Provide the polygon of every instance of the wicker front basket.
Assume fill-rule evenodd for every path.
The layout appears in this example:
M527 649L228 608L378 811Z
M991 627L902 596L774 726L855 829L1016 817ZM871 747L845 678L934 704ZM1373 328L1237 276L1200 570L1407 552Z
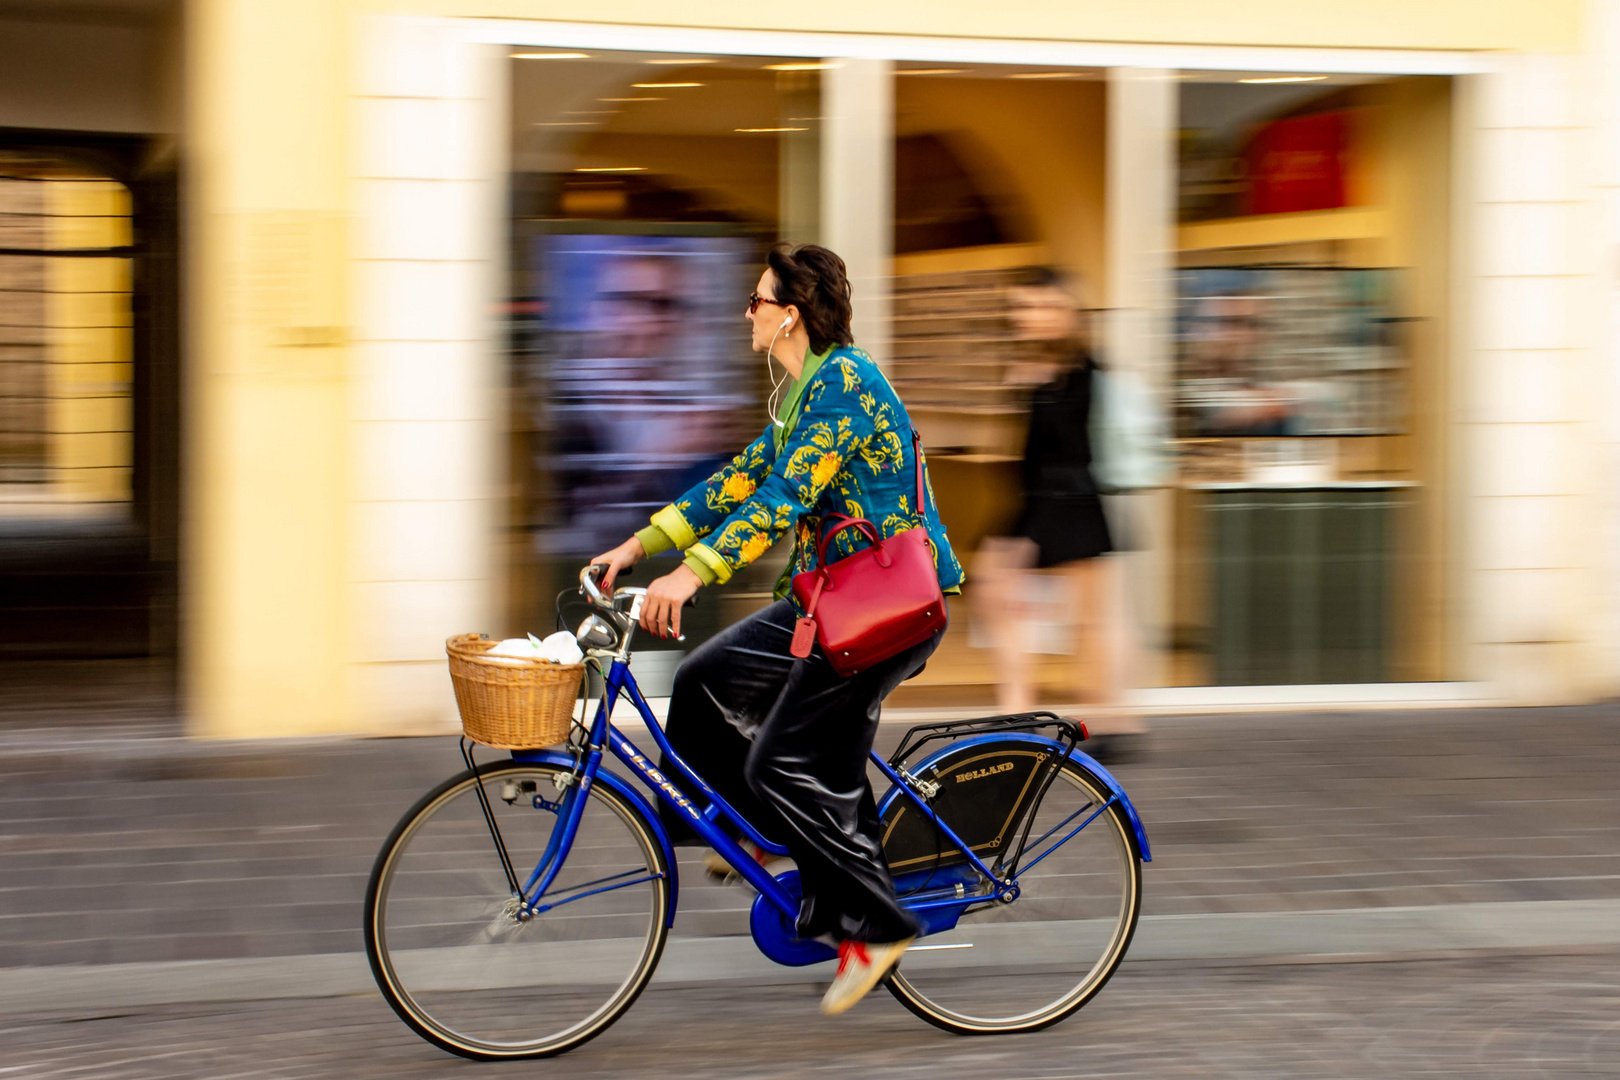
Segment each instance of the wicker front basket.
M480 743L501 749L533 749L559 744L567 739L585 665L567 665L515 658L488 658L484 654L498 643L474 633L449 638L446 644L453 687L466 736Z

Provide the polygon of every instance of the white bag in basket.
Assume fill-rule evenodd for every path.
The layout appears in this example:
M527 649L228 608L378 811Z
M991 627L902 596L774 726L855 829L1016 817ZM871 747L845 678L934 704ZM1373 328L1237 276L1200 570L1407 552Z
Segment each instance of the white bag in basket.
M483 655L488 658L521 660L530 659L566 665L579 664L584 657L573 634L567 631L559 631L540 641L531 633L525 638L504 639Z

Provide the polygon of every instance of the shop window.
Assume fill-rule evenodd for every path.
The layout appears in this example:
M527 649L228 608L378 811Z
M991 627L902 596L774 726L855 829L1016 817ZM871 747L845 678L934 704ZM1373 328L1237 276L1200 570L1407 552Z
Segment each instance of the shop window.
M1450 87L1447 79L1281 73L1186 72L1180 84L1179 217L1171 404L1179 454L1173 501L1172 606L1166 681L1186 685L1405 681L1442 678L1443 434L1439 427L1449 305Z
M63 162L20 157L0 160L0 514L74 515L105 508L126 509L131 497L132 435L131 201L128 190L116 181L92 175Z

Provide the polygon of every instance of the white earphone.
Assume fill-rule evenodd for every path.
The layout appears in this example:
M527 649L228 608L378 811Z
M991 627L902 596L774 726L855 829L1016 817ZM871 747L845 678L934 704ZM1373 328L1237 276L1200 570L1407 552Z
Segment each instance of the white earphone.
M773 336L770 346L767 351L767 368L772 380L772 389L767 406L768 418L778 427L785 427L785 423L777 417L777 399L781 389L785 384L786 378L778 382L771 361L774 357L774 346L778 337L790 328L795 318L789 313Z

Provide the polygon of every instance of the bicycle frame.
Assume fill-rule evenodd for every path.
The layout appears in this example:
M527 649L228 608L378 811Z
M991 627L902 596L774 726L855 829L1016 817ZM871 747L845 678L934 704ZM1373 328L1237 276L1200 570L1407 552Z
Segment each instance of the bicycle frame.
M522 885L512 879L524 918L578 899L649 880L655 875L623 880L621 875L576 885L553 897L547 895L575 840L587 795L600 776L622 793L633 791L611 772L600 773L604 754L609 752L684 816L693 831L725 859L791 927L798 914L798 899L721 827L727 821L747 839L771 854L788 855L786 848L766 838L675 753L623 658L616 656L603 677L604 688L585 745L577 756L550 750L513 750L513 760L573 764L576 781L566 786L555 804L536 794L536 804L557 811L560 820L534 870ZM1017 878L996 874L933 810L927 799L875 750L870 757L899 793L903 793L939 829L939 834L990 886L990 891L965 895L949 888L901 898L902 906L914 913L930 932L949 927L969 907L993 898L1009 902L1018 896ZM692 796L662 771L611 723L612 708L621 695L630 700L675 776L697 794ZM1079 825L1041 853L1043 859L1124 796L1116 781L1111 796ZM668 854L672 851L655 809L637 796L635 800L650 812L650 822ZM669 919L673 921L676 906L671 903Z

